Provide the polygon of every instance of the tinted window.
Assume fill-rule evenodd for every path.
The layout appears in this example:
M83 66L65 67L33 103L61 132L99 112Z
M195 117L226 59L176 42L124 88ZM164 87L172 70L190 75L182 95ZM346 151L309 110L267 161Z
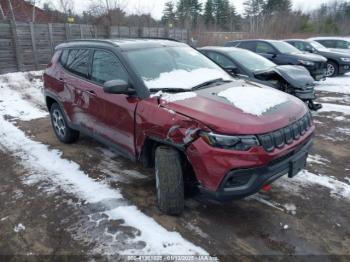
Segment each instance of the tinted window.
M92 80L102 84L107 81L114 80L123 80L128 83L128 77L127 73L120 62L117 57L110 53L105 51L95 51L93 59L92 72L91 76Z
M231 60L220 54L215 52L208 52L208 57L210 57L210 58L221 66L225 68L235 66L233 62Z
M84 49L70 49L69 52L67 60L65 66L65 68L72 72L76 74L84 77L88 77L89 68L88 66L89 64L90 50Z
M258 42L256 46L256 52L259 53L275 53L275 51L273 47L266 43L262 42Z
M270 41L271 45L281 53L299 53L299 50L293 46L285 42L279 41Z
M257 54L247 50L240 50L238 51L234 50L234 51L227 52L229 56L239 63L244 67L250 71L265 70L276 66L274 63L267 59Z
M349 42L341 40L337 40L339 41L336 41L336 48L346 49L350 48L350 46Z
M60 59L60 63L64 66L65 66L67 61L69 51L70 50L66 49L64 51L63 49Z
M302 51L305 51L306 49L305 43L301 42L293 42L294 43L292 44L292 42L288 42L290 44L291 44L296 47L298 49Z
M256 42L242 42L236 47L238 47L246 49L253 51L255 51Z
M335 41L329 40L316 40L326 47L330 48L334 48L336 47L335 45Z

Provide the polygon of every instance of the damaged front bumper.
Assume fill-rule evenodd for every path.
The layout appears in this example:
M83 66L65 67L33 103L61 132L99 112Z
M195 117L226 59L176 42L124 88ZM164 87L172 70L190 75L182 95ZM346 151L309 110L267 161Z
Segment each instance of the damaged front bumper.
M264 186L270 184L277 179L285 175L291 178L299 173L305 166L308 153L312 145L312 141L310 138L306 143L293 151L282 157L273 161L266 166L253 168L241 169L236 169L229 172L227 174L221 183L217 191L211 191L203 187L200 187L201 194L207 198L219 201L227 201L242 198L257 193Z

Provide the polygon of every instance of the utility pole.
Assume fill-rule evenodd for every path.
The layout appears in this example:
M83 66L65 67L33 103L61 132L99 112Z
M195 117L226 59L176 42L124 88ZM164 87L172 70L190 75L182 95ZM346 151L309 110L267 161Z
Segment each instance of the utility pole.
M9 9L10 9L11 18L15 23L16 19L14 14L13 7L11 1L12 0L8 0Z

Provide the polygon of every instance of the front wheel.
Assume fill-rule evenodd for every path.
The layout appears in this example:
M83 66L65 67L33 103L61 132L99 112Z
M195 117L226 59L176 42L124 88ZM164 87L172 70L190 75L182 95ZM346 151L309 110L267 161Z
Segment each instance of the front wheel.
M161 211L167 214L172 215L178 215L182 213L184 209L184 191L183 172L180 153L177 150L167 146L159 146L155 152L155 163L156 183L157 197L158 205Z
M329 61L328 60L327 65L326 77L333 77L338 75L338 65L335 63L331 61Z

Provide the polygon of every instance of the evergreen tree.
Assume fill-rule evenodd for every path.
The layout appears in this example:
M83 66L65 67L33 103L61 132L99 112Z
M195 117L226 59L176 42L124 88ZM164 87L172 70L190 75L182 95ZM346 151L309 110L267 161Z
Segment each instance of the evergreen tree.
M184 26L187 28L192 27L196 27L198 19L201 13L202 9L202 4L198 1L200 0L179 0L177 4L177 6L176 15L178 19L182 24Z
M292 7L292 5L291 0L267 0L266 4L264 6L264 13L271 15L271 14L280 13L290 12Z
M207 0L205 4L204 13L204 21L207 27L211 26L215 24L215 19L214 15L215 9L214 1L212 0Z
M165 7L164 7L162 19L161 19L163 23L167 25L176 23L175 22L175 7L173 2L171 1L165 3Z
M230 28L230 14L231 16L230 10L231 12L230 7L229 0L214 0L215 8L215 16L216 24L221 28L225 30L231 29Z

